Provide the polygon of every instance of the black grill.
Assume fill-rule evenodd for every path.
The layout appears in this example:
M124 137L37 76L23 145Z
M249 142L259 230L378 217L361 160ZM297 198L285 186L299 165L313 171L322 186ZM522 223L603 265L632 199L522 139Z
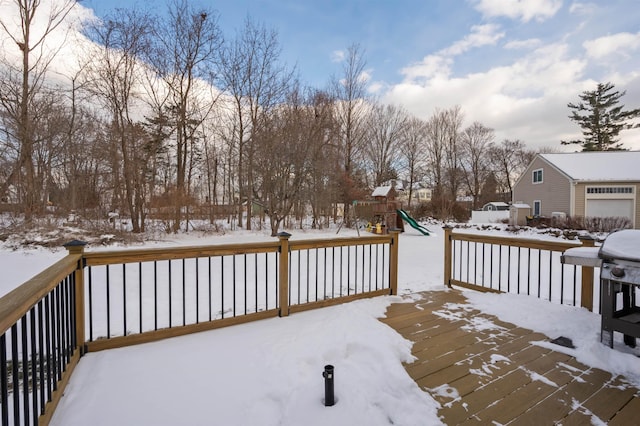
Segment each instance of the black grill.
M601 305L602 311L601 334L601 341L613 348L614 332L624 333L624 343L631 347L636 347L636 338L640 338L640 308L638 302L640 291L640 230L623 230L611 234L603 243L599 252L599 256L602 260L601 273Z

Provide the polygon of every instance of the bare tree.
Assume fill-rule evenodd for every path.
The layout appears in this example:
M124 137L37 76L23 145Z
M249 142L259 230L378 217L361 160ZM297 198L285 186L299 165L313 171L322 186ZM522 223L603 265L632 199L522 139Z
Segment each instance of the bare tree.
M462 183L461 156L462 152L460 144L460 137L463 118L463 113L458 105L446 111L445 130L446 139L445 152L445 163L446 167L445 172L447 188L451 202L455 203Z
M312 214L312 228L319 228L323 226L321 219L324 214L327 221L331 215L331 208L335 200L335 165L339 163L340 156L336 146L336 141L338 133L335 115L335 102L329 93L322 91L312 91L307 97L308 108L313 108L313 113L309 120L310 126L307 143L313 146L310 161L310 169L305 187L307 194L306 199L310 203Z
M472 209L477 209L483 184L489 172L489 165L490 163L488 154L494 139L494 131L478 122L474 122L468 127L463 132L460 139L462 152L461 164L464 171L463 178L469 195L473 197Z
M18 23L14 22L7 16L0 18L0 27L8 38L14 43L13 47L19 49L20 65L16 67L9 51L4 51L2 65L5 72L4 77L0 79L0 105L4 111L5 118L12 121L13 134L19 146L19 152L12 170L7 179L0 187L0 193L4 193L9 184L20 182L25 220L29 221L43 206L43 188L38 185L34 160L34 152L36 125L34 121L41 113L36 109L48 102L38 100L43 88L48 68L60 47L45 46L45 42L58 27L63 23L75 4L75 0L56 2L46 9L41 9L41 0L11 0L10 4L18 17ZM42 20L44 25L36 26L37 20Z
M462 182L462 176L460 160L461 153L459 139L462 121L461 107L457 106L447 110L436 110L427 123L427 136L429 176L433 190L432 201L434 214L442 218L447 218L451 216L456 203L456 199Z
M233 120L235 133L233 139L236 145L238 186L240 202L246 202L247 206L246 228L251 230L251 221L254 187L253 165L257 154L263 150L251 135L260 131L259 126L267 122L263 116L267 115L283 100L287 90L287 86L292 79L293 72L280 62L281 49L276 32L247 19L242 32L225 50L222 56L222 76L226 89L232 97ZM238 211L238 223L242 223L242 210Z
M532 160L535 153L526 149L525 145L522 141L505 139L499 144L493 145L489 152L491 164L498 186L498 192L509 194L507 200L511 200L511 194L515 181L520 175Z
M344 216L346 224L350 226L349 219L350 215L349 211L351 202L355 199L362 188L358 189L362 182L358 183L357 170L359 164L362 160L363 148L366 140L367 130L367 115L369 108L367 102L364 53L359 45L353 44L348 48L343 66L343 73L339 78L333 77L333 90L336 101L336 118L339 131L338 142L341 153L340 167L342 168L340 178L339 188L341 193L339 199L344 205Z
M214 212L214 208L218 203L218 195L220 184L220 179L223 175L224 157L223 151L216 145L215 129L209 129L205 127L204 133L203 160L201 167L202 173L204 177L204 184L206 187L206 194L205 199L208 209L210 222L213 223L215 218Z
M99 176L93 176L103 166L105 157L99 154L97 150L105 148L98 146L104 143L104 130L105 124L97 112L91 109L91 104L87 99L88 93L85 89L84 75L87 65L88 58L81 58L76 71L68 75L70 86L63 92L66 98L64 107L60 108L60 112L64 112L63 137L63 163L56 175L60 176L62 181L61 194L56 204L70 210L82 209L85 216L88 208L97 208L100 204L99 198L100 189L98 188Z
M438 110L429 118L426 125L429 180L433 190L433 199L441 198L443 194L444 178L444 150L447 142L446 125L446 112Z
M3 149L7 163L5 171L6 180L2 184L2 195L6 194L11 186L17 201L22 202L23 212L27 221L31 220L32 216L41 212L48 199L48 187L53 172L52 167L56 165L60 155L60 139L65 130L64 117L63 111L65 107L60 98L58 92L46 87L41 87L30 101L29 111L34 116L29 116L29 152L28 161L23 157L24 145L20 130L19 109L11 108L10 104L18 106L21 91L19 85L9 85L4 87L2 98L8 108L2 111L2 123L4 134L2 141ZM20 167L21 164L29 166Z
M38 97L38 115L33 121L33 162L35 170L35 187L40 188L43 201L50 205L60 205L60 198L56 199L55 195L62 184L58 171L63 167L63 158L65 137L68 120L67 109L62 106L59 100L59 93L48 90L43 90Z
M81 210L85 218L92 209L99 215L99 209L103 204L102 195L107 181L108 169L107 157L104 153L108 151L105 134L106 123L95 113L84 107L75 107L67 115L68 120L64 143L64 164L60 169L64 178L64 186L59 204L70 210Z
M399 107L392 105L375 104L373 107L369 116L369 125L370 135L365 153L371 164L374 177L373 182L374 186L378 186L384 182L398 177L398 162L400 158L400 149L401 141L407 125L408 116L405 110Z
M180 229L185 209L191 197L189 177L195 165L191 160L197 157L200 149L197 135L202 132L201 126L208 117L219 95L213 88L217 74L217 60L222 43L222 37L218 26L216 13L205 9L197 9L190 3L185 0L173 0L169 5L168 17L154 27L154 47L149 50L148 61L153 67L156 76L162 79L167 95L160 97L156 90L151 98L155 100L154 108L157 112L155 123L159 124L163 123L167 127L166 134L172 134L175 145L172 150L175 154L175 190L173 195L174 215L171 231L176 232Z
M309 106L300 88L295 85L284 103L270 112L269 116L262 115L265 122L261 124L253 136L263 149L262 154L255 160L256 197L261 204L266 207L270 220L272 235L276 235L280 225L297 203L301 201L300 195L311 169L311 161L316 155L316 149L321 149L321 146L314 146L310 141L318 139L316 133L322 129L316 125L315 109Z
M238 178L237 167L239 163L238 158L239 153L238 150L239 146L237 136L240 132L236 130L239 124L234 120L238 117L233 113L233 107L227 110L223 109L219 111L221 115L220 120L225 125L217 126L215 130L216 138L220 140L221 144L220 148L222 167L222 193L221 202L228 205L234 209L239 209L239 203L237 190L238 186L237 182ZM234 211L234 213L227 216L228 222L233 224L236 220L242 217L241 212Z
M112 145L110 157L113 179L113 208L125 207L130 216L133 232L144 232L145 204L147 200L146 175L148 161L145 157L149 152L147 145L151 138L140 126L142 117L138 117L136 109L143 104L138 100L142 78L140 58L149 50L149 38L152 22L149 15L133 10L118 9L115 14L107 18L103 23L91 27L88 34L96 43L94 51L88 52L95 59L87 69L87 87L101 103L110 116L110 141Z
M427 123L416 117L410 117L404 129L400 150L402 155L406 173L408 180L408 205L410 208L413 195L414 184L418 181L419 177L424 173L425 163L427 159Z
M446 161L446 151L449 140L448 125L448 112L445 110L437 110L429 119L427 123L428 169L428 175L430 183L432 187L432 204L434 207L434 214L441 218L446 216L448 211L447 204L449 204L445 193Z

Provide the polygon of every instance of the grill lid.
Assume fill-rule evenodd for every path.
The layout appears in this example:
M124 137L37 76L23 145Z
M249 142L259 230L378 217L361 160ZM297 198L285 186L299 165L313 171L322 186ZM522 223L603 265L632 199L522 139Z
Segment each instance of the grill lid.
M604 241L599 251L599 257L603 259L617 259L635 262L640 262L640 230L625 229L611 233Z

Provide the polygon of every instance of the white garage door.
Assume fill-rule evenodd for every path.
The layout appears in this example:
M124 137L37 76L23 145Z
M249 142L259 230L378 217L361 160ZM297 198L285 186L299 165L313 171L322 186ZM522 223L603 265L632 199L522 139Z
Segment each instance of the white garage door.
M591 217L627 217L633 221L634 212L633 209L633 200L627 199L588 199L586 205L586 216Z

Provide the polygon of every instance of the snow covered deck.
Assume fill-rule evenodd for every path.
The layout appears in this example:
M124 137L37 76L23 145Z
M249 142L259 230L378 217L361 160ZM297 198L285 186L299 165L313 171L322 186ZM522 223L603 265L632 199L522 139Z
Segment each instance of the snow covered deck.
M414 342L412 353L418 359L405 365L406 370L422 389L426 390L442 405L438 413L445 424L507 424L515 420L519 424L598 424L623 425L634 424L640 411L640 391L628 383L623 378L578 362L571 354L572 350L553 344L548 336L518 327L481 312L472 307L459 291L434 291L419 294L422 298L414 303L393 304L387 310L384 322L395 329L407 339Z
M553 344L549 336L516 326L485 312L477 297L489 298L494 307L500 296L453 290L433 290L399 296L386 296L301 313L284 318L276 318L145 344L87 354L80 362L51 425L174 424L212 424L241 425L250 424L281 425L370 424L435 425L439 420L446 424L600 424L621 425L635 424L640 410L640 390L623 377L576 361L577 351ZM335 363L337 404L331 408L322 405L322 365ZM637 361L637 357L627 354L627 358L597 342L590 352L605 351L610 363ZM557 306L558 311L568 310L583 323L596 315L583 309ZM551 310L537 311L549 323L563 322ZM548 302L519 297L534 305L552 307ZM587 343L577 337L576 346L586 347ZM522 312L523 308L513 303L510 309ZM505 295L508 302L519 296Z

